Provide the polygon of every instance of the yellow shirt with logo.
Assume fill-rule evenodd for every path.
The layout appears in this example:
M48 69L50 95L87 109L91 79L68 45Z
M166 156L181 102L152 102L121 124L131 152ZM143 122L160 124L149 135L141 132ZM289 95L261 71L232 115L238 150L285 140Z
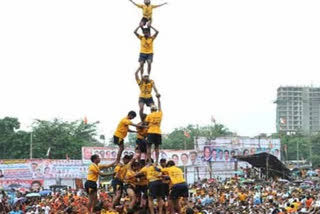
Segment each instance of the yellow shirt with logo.
M97 182L97 181L99 177L100 168L97 164L93 163L89 166L88 170L87 179L88 180L92 181Z
M141 44L140 53L147 54L152 54L153 52L153 42L155 38L154 36L146 38L145 36L139 36L139 38L141 42Z
M152 17L152 13L153 9L159 7L156 5L151 5L151 4L149 5L137 4L137 7L141 8L143 12L143 17L148 18L146 19L151 19Z
M154 181L161 180L160 175L161 177L161 170L159 167L160 171L157 171L155 167L153 166L146 166L142 168L139 172L140 173L144 173L146 176L146 180L147 178L148 182L152 182Z
M162 111L156 111L158 112L153 112L147 116L146 121L147 123L148 121L148 134L161 134L161 127L160 129L162 118Z
M140 89L140 93L139 97L141 98L145 98L147 99L152 97L152 90L154 85L154 81L152 80L151 80L148 82L147 83L143 81L139 80L137 80L137 84L138 84Z
M129 125L133 124L132 123L128 118L129 117L126 117L122 119L118 125L118 126L114 134L114 136L115 136L121 139L124 139L127 135L129 129Z
M185 182L184 175L183 171L179 168L175 166L170 166L172 167L163 168L161 171L165 174L167 174L170 178L170 185L172 186L176 184L183 183Z

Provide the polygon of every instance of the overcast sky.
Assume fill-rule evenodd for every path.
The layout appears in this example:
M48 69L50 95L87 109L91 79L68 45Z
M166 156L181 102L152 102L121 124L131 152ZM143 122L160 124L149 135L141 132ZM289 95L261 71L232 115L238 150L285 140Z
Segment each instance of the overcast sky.
M253 136L260 133L270 133L275 131L275 109L276 89L281 85L319 85L320 57L320 0L270 0L266 1L254 0L171 0L168 5L154 10L153 23L160 33L154 44L154 61L151 76L155 81L162 98L164 116L162 126L163 132L169 132L175 128L189 124L209 125L212 114L217 120L239 134ZM134 73L138 66L139 42L133 33L141 18L142 12L127 0L1 0L0 5L0 48L1 98L0 117L11 116L18 117L25 128L35 119L52 119L56 117L68 120L80 119L87 115L89 122L100 121L99 131L110 138L120 119L126 115L129 110L138 110L138 100L139 90L134 78ZM164 3L162 0L152 0L154 4Z

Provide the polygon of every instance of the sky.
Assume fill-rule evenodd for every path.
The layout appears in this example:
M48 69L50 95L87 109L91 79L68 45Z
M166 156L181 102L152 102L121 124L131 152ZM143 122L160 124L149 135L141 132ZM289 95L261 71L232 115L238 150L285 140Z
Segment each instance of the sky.
M260 133L270 133L275 132L276 91L279 86L296 85L304 86L309 85L319 86L320 56L320 0L303 1L291 0L222 0L169 0L168 5L155 9L153 16L153 26L161 32L154 43L154 60L151 77L155 82L162 97L163 118L162 127L163 132L171 132L174 128L193 124L208 125L212 114L219 124L224 124L232 131L244 136L254 136ZM134 77L134 73L138 66L138 61L140 42L133 33L142 16L142 12L127 0L16 0L4 1L0 2L0 55L1 93L0 118L7 116L18 117L23 128L27 129L34 119L50 120L57 117L69 121L87 117L89 122L99 121L99 132L111 138L119 121L131 110L138 111L138 103L139 90ZM164 0L153 0L152 4L161 4ZM142 0L135 0L140 4Z

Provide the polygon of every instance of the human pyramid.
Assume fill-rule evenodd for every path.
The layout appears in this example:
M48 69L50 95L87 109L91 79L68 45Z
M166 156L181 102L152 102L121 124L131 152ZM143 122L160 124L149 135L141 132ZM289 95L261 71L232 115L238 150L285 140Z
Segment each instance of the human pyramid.
M98 155L93 155L91 158L92 163L89 168L85 188L89 195L89 210L93 210L93 208L97 202L97 183L99 176L107 176L99 170L115 166L113 174L112 184L114 196L110 210L114 211L120 203L121 197L128 196L130 200L126 213L131 214L141 210L149 210L150 214L167 212L168 213L181 213L180 198L187 204L188 192L188 187L185 181L183 171L175 165L174 161L170 160L161 159L159 167L159 158L160 146L162 142L161 135L161 128L162 114L160 96L154 81L149 78L151 71L151 66L153 59L153 43L158 35L159 31L152 26L152 9L168 4L152 5L150 0L144 0L144 5L135 3L133 0L128 0L143 11L143 17L140 22L139 26L135 29L134 33L140 41L141 45L139 60L139 66L135 74L136 81L140 89L139 104L139 115L142 122L135 124L131 121L137 116L135 111L130 111L119 123L113 137L113 141L119 148L115 162L109 165L99 165L100 159ZM128 132L136 132L136 153L134 157L126 155L122 158L122 164L120 161L124 147L124 140ZM151 112L148 116L144 112L144 105L150 108ZM152 145L154 145L155 155L155 162L151 157L151 153ZM153 101L152 94L153 89L157 99L157 106ZM144 66L146 62L148 67L147 74L144 74ZM136 131L130 130L129 126L136 127ZM157 199L157 207L154 207L154 199ZM143 36L138 33L140 28L142 30ZM167 200L167 206L163 206ZM154 35L150 34L153 29ZM147 157L145 159L141 158L143 156Z

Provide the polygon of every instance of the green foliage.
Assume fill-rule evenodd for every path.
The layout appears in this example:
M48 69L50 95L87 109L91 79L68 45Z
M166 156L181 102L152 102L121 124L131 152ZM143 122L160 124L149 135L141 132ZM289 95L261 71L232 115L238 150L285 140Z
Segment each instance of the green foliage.
M286 154L283 149L283 154L284 160L303 160L312 161L314 167L320 165L320 153L317 151L320 151L320 135L319 133L314 135L305 135L301 133L297 133L295 134L290 135L280 134L274 134L273 137L280 137L282 146L282 150L286 144L287 148L287 154Z
M48 121L38 120L34 122L32 132L16 131L20 128L20 124L17 118L5 118L0 120L0 159L24 159L29 158L31 136L32 134L33 154L33 158L47 158L46 156L48 148L51 148L50 158L55 159L65 159L67 154L72 159L81 159L81 146L104 146L96 140L97 131L96 130L96 123L86 124L81 121L65 122L61 120L55 119L52 121Z
M187 127L177 128L166 136L164 137L162 147L164 149L183 149L186 145L186 149L194 149L194 138L198 136L204 136L210 139L213 139L217 137L226 136L230 136L234 135L223 125L221 124L217 124L213 126L202 126L200 127L196 125L188 125ZM190 134L190 138L188 138L184 135L184 131L188 132Z

